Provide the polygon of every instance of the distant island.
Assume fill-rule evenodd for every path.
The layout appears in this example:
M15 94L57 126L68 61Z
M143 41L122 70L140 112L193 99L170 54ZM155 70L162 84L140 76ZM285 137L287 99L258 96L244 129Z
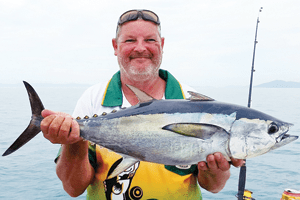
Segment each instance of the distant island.
M270 81L272 82L264 83L256 86L254 87L270 88L300 88L300 82L294 82L278 80L274 80L276 81Z

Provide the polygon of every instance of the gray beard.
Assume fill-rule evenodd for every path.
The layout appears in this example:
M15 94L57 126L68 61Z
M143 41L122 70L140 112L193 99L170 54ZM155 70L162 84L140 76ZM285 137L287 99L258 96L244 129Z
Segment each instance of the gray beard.
M139 70L132 66L131 67L130 65L128 70L125 70L123 66L119 60L118 59L119 66L122 73L125 73L128 78L129 76L131 80L136 81L145 81L150 79L158 74L158 71L160 67L161 61L161 59L158 65L159 66L153 66L153 64L147 66L141 70Z

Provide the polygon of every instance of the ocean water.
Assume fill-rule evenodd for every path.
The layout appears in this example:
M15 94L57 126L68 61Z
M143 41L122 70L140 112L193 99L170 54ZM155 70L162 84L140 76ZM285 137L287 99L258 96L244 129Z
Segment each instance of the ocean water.
M54 159L58 151L59 145L55 145L43 138L41 133L16 152L6 157L0 157L0 199L73 199L66 194L59 179L56 177ZM261 156L247 160L247 177L246 188L253 192L253 197L259 200L279 200L284 189L288 188L300 190L300 139L290 144ZM0 155L4 152L21 133L27 126L30 120L31 112L27 94L24 87L20 85L17 87L0 87ZM283 120L294 124L289 133L293 135L300 135L300 89L295 88L291 89L259 88L254 88L253 91L251 107ZM52 110L66 112L71 114L75 106L77 100L86 88L80 87L35 87L45 107ZM246 106L248 99L248 88L241 87L239 88L217 88L195 87L197 91L220 101L233 103ZM219 194L212 194L202 189L204 199L234 199L237 192L239 169L231 167L231 176L224 189ZM84 194L76 199L86 199Z

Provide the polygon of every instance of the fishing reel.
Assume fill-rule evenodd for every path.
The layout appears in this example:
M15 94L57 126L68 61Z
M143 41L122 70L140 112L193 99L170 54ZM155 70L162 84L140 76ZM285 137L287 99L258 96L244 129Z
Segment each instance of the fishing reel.
M252 198L252 193L254 193L250 191L245 189L244 192L243 196L243 200L254 200L256 199ZM235 196L238 198L238 195Z

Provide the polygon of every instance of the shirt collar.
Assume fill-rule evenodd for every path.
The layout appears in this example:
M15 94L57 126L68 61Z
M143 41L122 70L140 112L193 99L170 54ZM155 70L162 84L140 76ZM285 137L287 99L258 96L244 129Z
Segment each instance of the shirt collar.
M120 71L117 72L117 73L113 75L113 76L107 85L102 101L102 105L108 107L122 106L123 101L122 90L122 86L120 76ZM184 99L185 97L181 85L172 74L165 70L160 69L159 71L159 75L162 79L166 81L165 98L168 99Z

